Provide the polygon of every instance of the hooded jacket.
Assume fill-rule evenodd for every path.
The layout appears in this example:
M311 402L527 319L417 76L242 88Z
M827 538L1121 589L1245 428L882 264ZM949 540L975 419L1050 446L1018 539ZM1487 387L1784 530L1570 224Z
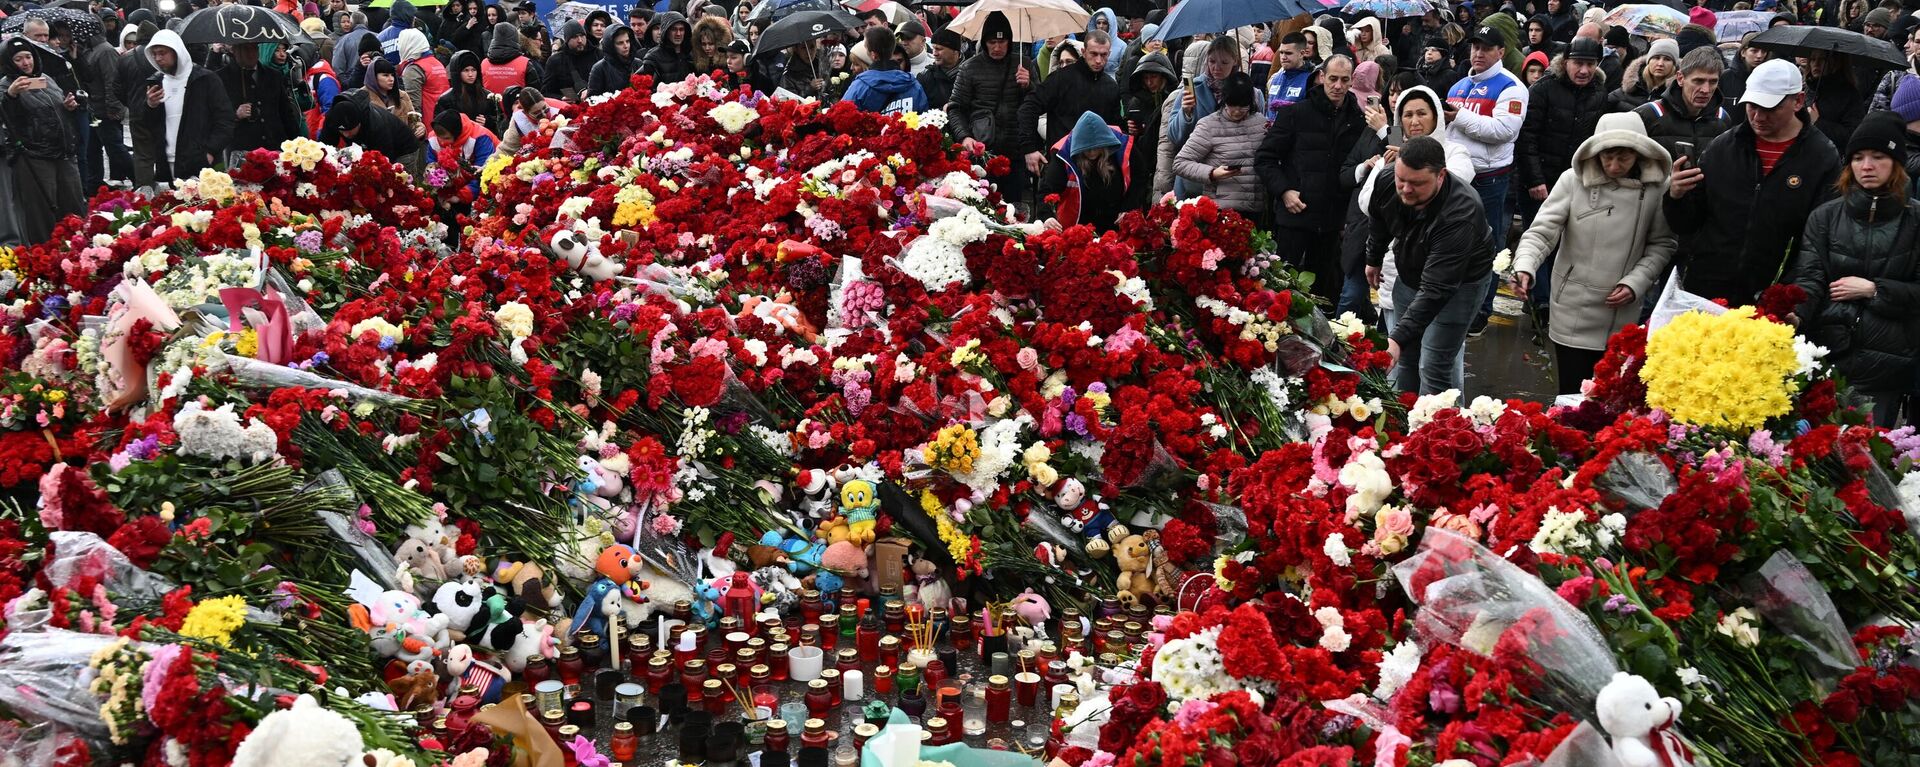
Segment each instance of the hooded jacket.
M1354 57L1357 62L1369 62L1382 55L1391 55L1391 50L1387 42L1380 19L1373 16L1368 16L1357 21L1349 28L1347 36ZM1358 44L1359 33L1363 28L1372 32L1372 42L1364 48Z
M79 53L79 57L85 76L84 80L87 92L93 96L88 105L94 116L100 119L117 121L125 119L126 108L122 100L118 66L118 54L104 35L96 35L89 46Z
M1678 242L1667 223L1662 205L1673 168L1667 151L1645 134L1637 117L1611 114L1600 121L1601 130L1580 144L1572 158L1573 165L1562 173L1514 252L1514 272L1533 274L1558 247L1550 281L1551 339L1558 344L1579 349L1602 350L1614 332L1640 321L1641 301L1635 300L1617 308L1606 305L1606 297L1617 284L1630 288L1638 298L1647 296L1658 283L1674 253ZM1630 149L1639 156L1636 171L1621 179L1609 179L1600 164L1600 152L1618 148Z
M1092 13L1086 27L1086 31L1090 32L1094 30L1096 21L1101 18L1105 18L1108 23L1108 33L1115 42L1120 40L1120 34L1123 29L1119 17L1111 8L1102 7ZM1122 56L1109 55L1103 72L1111 76L1117 76Z
M542 91L553 96L577 100L588 92L592 69L600 59L601 53L578 21L571 21L562 26L560 37L561 47L549 56ZM577 37L587 37L587 47L578 51L572 50L571 41Z
M1380 172L1389 165L1379 162L1368 168L1366 160L1383 154L1394 127L1390 126L1377 132L1364 132L1341 167L1341 183L1357 190L1348 214L1348 234L1364 232L1367 225L1365 202L1370 199ZM1472 160L1463 143L1451 139L1442 105L1443 101L1435 90L1423 86L1416 86L1403 91L1393 108L1393 119L1397 124L1402 107L1409 98L1423 99L1434 113L1435 128L1431 136L1443 144L1449 173L1462 182L1471 183L1475 175ZM1342 240L1342 267L1344 272L1357 273L1365 264L1366 241L1364 236L1348 236ZM1382 296L1391 296L1397 272L1393 259L1387 259L1381 266L1383 275L1379 291Z
M406 92L420 111L425 122L431 125L435 112L435 108L442 96L450 90L448 73L444 65L434 56L424 33L417 30L405 30L399 40L401 59L399 74L400 88Z
M495 25L486 58L481 62L482 84L491 93L504 96L508 89L530 85L543 85L541 64L524 54L521 41L522 37L517 26L509 22L502 22Z
M314 63L306 73L307 86L314 99L313 107L304 113L307 127L307 136L316 134L324 123L325 114L329 111L333 103L342 91L342 86L329 61L321 60Z
M1339 182L1339 168L1367 127L1351 94L1336 106L1321 87L1313 88L1307 99L1284 108L1276 113L1261 142L1254 165L1274 207L1275 226L1319 232L1337 232L1345 217L1346 188ZM1307 208L1299 213L1290 212L1283 203L1283 196L1288 191L1298 192Z
M460 72L469 67L479 70L482 59L468 50L454 53L449 68L450 90L442 96L435 108L436 115L449 110L462 113L483 127L497 135L505 126L500 102L490 95L478 77L472 87L461 83Z
M149 67L159 71L150 54L154 48L163 47L173 51L177 62L174 72L166 76L162 85L166 98L159 107L148 107L144 92L130 102L130 119L144 122L149 136L156 143L155 160L170 162L171 177L155 177L162 180L196 177L201 169L212 166L231 143L235 124L234 109L219 78L211 72L194 65L185 45L171 29L156 32L144 50Z
M426 159L430 165L439 163L443 152L455 152L459 164L476 171L488 163L499 144L498 137L468 117L462 114L459 118L460 132L450 145L442 145L436 133L429 132L426 150ZM468 186L475 195L479 192L477 179Z
M317 139L322 144L335 145L341 142L356 144L369 151L378 151L390 159L402 158L414 154L420 147L420 142L406 123L386 110L368 103L364 91L342 95L329 112ZM359 128L357 135L347 139L344 130Z
M1072 129L1052 145L1054 156L1063 164L1064 172L1042 186L1042 192L1061 194L1055 216L1063 226L1086 224L1101 230L1111 229L1118 216L1125 208L1126 192L1132 182L1129 157L1134 140L1093 112L1085 112L1075 121ZM1101 148L1109 149L1115 170L1107 177L1083 172L1077 159L1083 154Z
M842 100L852 102L864 111L895 115L907 112L919 112L927 110L927 97L921 85L909 72L889 67L884 69L876 67L860 73L850 84Z
M1760 291L1776 281L1811 211L1830 197L1840 164L1839 152L1802 114L1800 133L1769 174L1761 175L1752 126L1743 123L1721 135L1700 153L1698 165L1705 173L1703 182L1682 198L1665 200L1667 220L1681 239L1680 257L1685 289L1707 298L1724 298L1734 305L1750 303Z
M395 0L390 10L387 24L376 36L380 41L383 55L392 63L397 64L401 63L398 40L401 32L414 26L416 10L409 0Z
M1916 350L1920 350L1920 203L1908 197L1903 189L1879 196L1857 187L1843 197L1823 203L1807 218L1790 279L1805 290L1809 298L1797 312L1807 339L1830 350L1829 359L1854 387L1864 392L1902 394L1911 388ZM1877 292L1870 298L1847 301L1832 300L1828 287L1833 280L1852 276L1872 281Z
M983 50L964 62L956 79L950 102L948 125L956 139L972 138L985 144L995 154L1013 157L1020 151L1019 132L1016 128L1022 106L1032 87L1040 84L1041 80L1034 62L1022 58L1017 47L1009 46L1006 57L996 61ZM1029 85L1023 88L1018 82L1017 75L1021 67L1028 71Z
M1520 184L1523 189L1552 184L1572 165L1575 149L1594 133L1596 123L1607 110L1607 92L1603 73L1596 67L1587 85L1577 86L1568 74L1566 58L1562 56L1553 60L1548 73L1530 89L1526 117L1515 147Z
M609 29L603 36L601 43L601 58L591 70L588 85L588 95L596 95L613 92L626 88L639 61L634 54L635 47L630 44L628 54L622 57L617 51L616 45L622 38L631 41L637 39L630 28L617 26Z
M656 16L655 27L661 30L660 43L648 51L640 62L638 73L652 76L655 83L676 83L683 80L692 73L692 63L693 39L692 28L683 15L670 11ZM682 43L676 46L671 40L671 30L676 26L686 29Z
M1173 84L1179 79L1173 73L1170 60L1162 53L1156 52L1143 56L1133 71L1123 106L1124 118L1139 124L1132 153L1132 178L1140 180L1129 187L1129 208L1145 208L1150 202L1158 169L1163 105L1173 90ZM1143 77L1151 72L1162 75L1166 84L1158 93L1147 90Z
M23 75L12 64L13 55L23 51L33 52L35 62L34 77L45 73L41 66L52 53L24 37L12 37L0 45L0 85L0 113L5 119L5 146L0 148L0 156L7 156L16 150L31 157L66 159L71 157L68 116L64 106L66 92L50 80L48 87L36 90L25 90L15 95L6 95L4 88Z
M733 38L731 28L720 17L708 16L699 20L690 31L690 73L703 75L726 69L726 48ZM703 62L700 50L700 41L708 38L715 42L715 52L711 60Z

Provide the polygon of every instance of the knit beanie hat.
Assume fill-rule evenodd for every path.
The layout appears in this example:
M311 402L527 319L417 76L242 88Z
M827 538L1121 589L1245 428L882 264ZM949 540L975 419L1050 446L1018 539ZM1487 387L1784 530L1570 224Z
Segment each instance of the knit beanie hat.
M1651 45L1647 54L1649 58L1663 55L1674 61L1678 61L1680 57L1678 44L1675 40L1668 38L1654 41Z
M1910 77L1903 80L1892 97L1890 107L1892 112L1900 117L1903 121L1912 122L1920 119L1920 77Z
M1904 124L1897 115L1889 112L1872 112L1860 122L1847 142L1845 157L1850 157L1858 151L1871 150L1883 152L1893 157L1896 162L1904 166L1906 159L1906 133Z

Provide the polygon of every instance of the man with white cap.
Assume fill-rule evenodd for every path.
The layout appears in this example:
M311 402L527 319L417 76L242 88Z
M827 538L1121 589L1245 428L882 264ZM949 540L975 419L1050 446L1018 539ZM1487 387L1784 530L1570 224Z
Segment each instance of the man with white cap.
M1739 305L1752 303L1760 292L1777 280L1811 210L1832 196L1841 158L1831 142L1803 112L1807 99L1800 69L1788 60L1767 61L1752 71L1740 103L1748 121L1720 135L1694 159L1677 158L1665 208L1668 220L1678 236L1682 285L1689 292Z

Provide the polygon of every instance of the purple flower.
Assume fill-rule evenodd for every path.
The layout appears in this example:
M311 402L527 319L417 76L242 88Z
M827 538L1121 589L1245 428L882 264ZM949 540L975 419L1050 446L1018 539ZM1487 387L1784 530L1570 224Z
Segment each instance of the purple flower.
M68 304L64 296L57 295L53 295L43 299L43 316L49 318L56 318L63 314Z
M1638 612L1640 608L1622 595L1616 594L1609 597L1604 606L1604 610L1625 615L1630 615Z
M816 259L801 259L793 262L786 268L786 282L792 288L803 291L824 284L827 276L825 268Z
M1071 431L1084 438L1090 436L1085 418L1081 415L1077 413L1069 413L1064 420L1065 426Z
M449 174L442 168L438 166L428 167L425 175L427 184L432 187L441 187L446 185L449 179Z
M716 419L716 428L722 433L730 436L739 434L749 421L749 416L743 411L736 411L724 415Z
M392 337L382 336L378 345L382 351L390 351L396 346L396 341Z
M320 251L324 245L323 234L318 230L308 230L297 235L294 241L295 247L304 252L311 253Z
M158 455L160 445L158 437L154 435L149 435L129 444L124 451L131 460L151 460Z

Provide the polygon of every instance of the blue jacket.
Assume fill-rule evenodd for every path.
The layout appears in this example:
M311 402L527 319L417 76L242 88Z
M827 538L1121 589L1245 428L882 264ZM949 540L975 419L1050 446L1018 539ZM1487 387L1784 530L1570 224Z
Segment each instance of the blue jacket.
M1275 71L1269 81L1267 90L1269 96L1267 110L1267 114L1272 115L1281 107L1303 100L1312 85L1314 69L1309 66L1296 71L1281 70Z
M901 114L907 112L919 112L927 110L927 98L921 85L909 72L892 69L870 69L857 76L847 90L842 100L853 102L864 111L886 114Z

